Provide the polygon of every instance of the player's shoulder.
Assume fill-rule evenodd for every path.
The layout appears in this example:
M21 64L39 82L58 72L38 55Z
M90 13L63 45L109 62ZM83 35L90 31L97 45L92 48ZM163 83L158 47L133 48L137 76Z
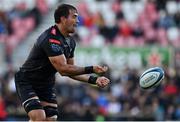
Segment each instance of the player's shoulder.
M49 36L58 36L59 35L57 31L57 28L54 26L52 26L48 29L47 29Z
M63 35L61 33L56 25L55 25L50 28L48 30L49 39L55 39L61 42L65 39Z
M39 42L40 42L46 39L47 37L48 39L50 35L50 31L52 27L51 27L47 29L40 34L37 40Z
M49 39L54 39L58 40L60 36L57 32L57 28L56 30L55 26L52 26L50 27L40 34L40 35L37 40L38 43L40 44L44 42L49 41Z

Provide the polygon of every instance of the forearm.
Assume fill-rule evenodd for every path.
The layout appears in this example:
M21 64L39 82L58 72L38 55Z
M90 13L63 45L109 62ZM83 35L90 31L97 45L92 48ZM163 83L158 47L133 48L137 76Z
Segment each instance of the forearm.
M91 84L96 85L96 82L98 77L94 76L90 75L92 76L84 75L80 75L76 76L70 76L71 79L72 77L72 79L84 82Z
M71 76L80 75L94 73L94 71L93 66L83 67L79 67L81 66L74 65L73 60L71 61L70 62L68 58L68 62L66 59L64 55L60 55L58 56L49 57L49 59L51 63L57 71L58 72L63 76Z
M90 76L86 75L78 75L74 76L71 76L69 77L75 80L77 80L83 82L88 82Z
M87 70L87 67L82 67L74 65L68 64L67 65L61 66L60 65L57 69L60 74L64 76L74 76L86 74L93 73L93 67L91 67L91 70Z

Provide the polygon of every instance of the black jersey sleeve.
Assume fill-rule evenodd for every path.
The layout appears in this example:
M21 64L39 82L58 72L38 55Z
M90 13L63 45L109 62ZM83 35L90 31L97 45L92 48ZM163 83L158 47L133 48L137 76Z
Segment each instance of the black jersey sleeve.
M43 50L44 50L48 57L53 56L57 56L65 53L64 52L63 46L60 40L57 39L51 36L45 40L44 41L42 45Z
M72 50L71 50L69 58L73 58L74 56L74 55L76 44L75 40L72 38L71 39Z

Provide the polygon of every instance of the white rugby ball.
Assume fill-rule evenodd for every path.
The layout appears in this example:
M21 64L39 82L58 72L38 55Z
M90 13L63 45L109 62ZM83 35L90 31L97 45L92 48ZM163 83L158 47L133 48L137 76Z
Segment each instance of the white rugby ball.
M160 83L164 77L164 72L162 68L158 67L153 67L155 68L151 68L145 71L140 77L139 84L142 89L149 89L154 87L160 84Z

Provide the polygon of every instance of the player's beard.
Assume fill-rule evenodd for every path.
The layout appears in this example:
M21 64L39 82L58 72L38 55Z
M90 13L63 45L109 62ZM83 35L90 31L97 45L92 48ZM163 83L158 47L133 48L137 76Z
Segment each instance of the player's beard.
M70 33L74 33L75 32L75 28L77 27L75 27L72 25L68 27L68 32Z

